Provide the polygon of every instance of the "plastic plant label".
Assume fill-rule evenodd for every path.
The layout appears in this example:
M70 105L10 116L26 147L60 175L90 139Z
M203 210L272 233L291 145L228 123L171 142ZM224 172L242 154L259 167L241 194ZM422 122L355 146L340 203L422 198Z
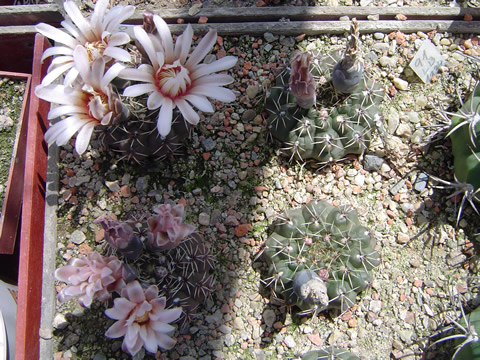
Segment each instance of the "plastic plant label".
M418 51L410 63L411 68L419 77L424 83L430 82L433 76L437 73L439 68L445 63L445 61L436 47L432 44L430 40L424 40Z

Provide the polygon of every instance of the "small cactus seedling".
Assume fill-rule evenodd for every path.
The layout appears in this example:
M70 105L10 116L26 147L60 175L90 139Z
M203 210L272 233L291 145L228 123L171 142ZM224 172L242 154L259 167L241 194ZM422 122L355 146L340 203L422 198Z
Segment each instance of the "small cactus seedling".
M344 349L340 348L333 347L329 347L324 349L310 351L302 356L301 360L360 360L360 358L354 354Z
M290 160L306 161L310 160L325 163L342 159L348 154L363 154L370 144L371 136L382 116L378 106L384 95L384 89L364 77L363 68L358 57L358 27L354 25L351 40L343 57L336 53L326 56L318 54L297 53L293 59L291 69L286 69L277 76L275 84L267 93L264 108L268 117L268 127L273 137L285 144L283 150L290 156ZM337 92L349 95L342 101L328 102L324 100L335 91L326 91L325 87L330 81Z
M297 305L305 314L314 313L333 308L339 309L343 312L354 304L357 294L364 290L372 281L371 270L380 263L379 255L374 249L376 241L365 227L360 224L356 211L348 206L334 206L325 201L314 200L302 207L287 211L274 226L273 232L266 241L264 256L269 267L269 277L263 282L277 293L283 294L288 304Z

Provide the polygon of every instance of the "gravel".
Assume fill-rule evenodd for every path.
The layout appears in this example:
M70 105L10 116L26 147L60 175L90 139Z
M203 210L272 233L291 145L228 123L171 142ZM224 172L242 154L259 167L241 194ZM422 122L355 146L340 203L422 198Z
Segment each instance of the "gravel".
M436 100L442 107L457 108L456 88L464 97L473 75L478 76L474 66L462 55L447 63L429 85L406 79L404 70L415 53L418 39L431 36L445 59L458 49L463 53L465 40L472 39L470 50L480 51L474 37L439 33L403 35L403 43L396 34L376 34L361 36L365 52L374 52L377 59L367 67L369 75L384 85L388 94L383 104L385 134L377 134L367 155L322 167L293 163L281 154L282 145L271 140L261 113L262 95L297 48L341 49L346 43L344 36L308 38L277 37L265 32L263 37L243 36L223 38L223 49L239 56L238 64L232 72L236 80L230 87L239 95L233 104L218 104L215 115L203 114L183 154L174 160L140 167L120 161L112 154L100 149L96 140L82 158L75 154L70 143L60 150L60 196L58 202L58 267L87 249L103 251L103 242L99 227L91 222L99 216L113 214L121 220L147 213L159 202L182 200L186 205L187 221L195 225L211 245L216 261L217 290L186 329L176 331L177 345L172 351L145 355L146 359L274 359L296 358L307 351L330 345L345 347L365 359L391 359L413 354L408 358L448 359L452 348L426 351L429 338L442 329L448 316L458 318L459 308L451 299L461 294L467 300L476 296L466 279L474 274L476 257L472 249L475 215L469 206L464 210L464 220L456 229L456 205L446 197L450 192L434 187L428 174L452 180L452 161L449 141L444 139L428 144L413 139L415 131L431 136L441 120L432 105ZM285 209L303 204L313 199L325 199L338 204L350 204L356 208L362 221L376 236L383 263L375 269L372 286L360 294L355 305L343 314L329 312L313 317L300 317L264 286L266 266L258 257L269 232L269 226ZM120 349L121 342L101 337L111 323L103 314L106 304L95 303L92 308L79 313L74 301L56 305L58 326L54 333L55 355L59 358L84 359L89 358L128 359ZM86 238L78 243L80 233Z

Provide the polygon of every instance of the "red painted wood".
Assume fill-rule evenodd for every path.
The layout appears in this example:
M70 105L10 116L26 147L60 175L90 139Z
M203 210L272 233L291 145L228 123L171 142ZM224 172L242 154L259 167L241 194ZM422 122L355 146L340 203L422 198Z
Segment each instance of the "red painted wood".
M20 255L18 289L16 347L15 360L37 360L39 356L39 333L41 308L43 241L45 202L45 185L47 162L47 146L44 140L44 133L48 126L47 115L51 104L36 97L34 93L35 87L40 83L43 76L47 71L49 60L41 64L40 60L44 50L50 46L48 40L40 34L35 34L34 59L32 68L31 97L29 111L27 138L27 146L20 239Z
M16 73L0 71L0 77L7 77L11 79L20 79L26 81L22 107L18 120L17 135L11 161L7 184L7 190L4 200L0 220L0 254L13 254L14 251L21 211L23 192L23 180L25 164L26 139L27 133L28 110L30 95L31 74Z

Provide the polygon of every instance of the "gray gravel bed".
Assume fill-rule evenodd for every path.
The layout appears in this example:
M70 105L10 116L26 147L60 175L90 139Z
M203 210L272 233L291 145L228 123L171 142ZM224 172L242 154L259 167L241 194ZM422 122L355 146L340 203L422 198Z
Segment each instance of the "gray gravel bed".
M388 93L383 104L385 135L376 136L367 156L320 167L291 163L281 153L281 146L270 139L261 111L264 92L297 48L327 51L343 47L347 41L341 36L298 39L278 36L225 38L217 51L236 54L240 59L233 72L236 81L231 88L239 94L236 102L218 107L214 115L203 115L183 154L174 160L138 167L113 158L93 141L90 149L80 158L69 145L59 150L59 177L57 267L70 258L89 251L104 249L99 227L91 222L103 214L115 214L119 220L150 210L156 203L185 199L188 222L194 224L212 246L216 262L217 290L187 329L176 332L177 346L168 353L145 354L145 359L280 359L295 358L307 351L329 345L346 347L364 359L390 359L412 354L408 359L420 359L430 337L444 325L448 317L457 317L459 308L452 301L454 295L462 294L466 299L475 297L467 283L468 277L476 275L476 256L471 247L478 217L467 207L459 227L455 229L456 205L447 199L448 191L432 187L428 174L452 180L452 160L449 141L440 136L438 141L427 144L428 137L437 129L440 119L432 104L453 109L459 104L455 91L464 96L479 71L463 55L478 53L478 41L467 35L378 33L361 37L369 75L384 85ZM261 280L265 275L265 265L257 257L269 233L268 225L285 209L302 205L313 199L325 199L335 203L353 205L359 213L361 221L375 233L383 263L374 270L373 286L360 294L355 305L343 314L322 313L315 317L300 317L263 287ZM112 322L102 315L106 304L97 303L88 311L71 301L57 306L52 340L55 359L128 359L120 349L121 341L103 338L103 333ZM447 61L431 84L420 83L406 68L424 38L430 38ZM449 359L448 349L431 350L425 358Z

